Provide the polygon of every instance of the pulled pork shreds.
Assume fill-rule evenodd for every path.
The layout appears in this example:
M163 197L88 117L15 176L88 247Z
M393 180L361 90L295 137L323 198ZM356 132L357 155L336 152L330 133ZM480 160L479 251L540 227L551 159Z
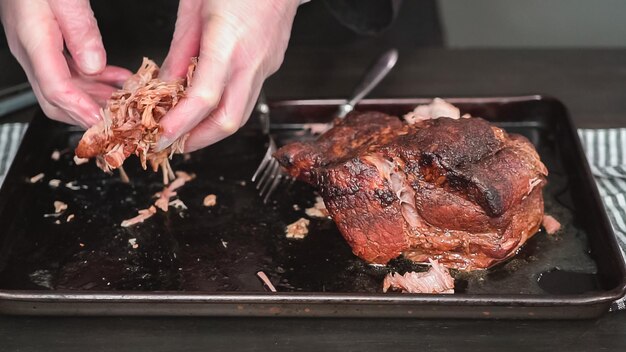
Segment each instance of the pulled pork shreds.
M161 167L164 181L165 185L175 177L168 160L174 154L183 152L186 135L177 140L170 147L158 152L155 149L162 132L159 122L163 116L183 98L191 80L197 60L192 58L186 78L167 82L158 79L159 67L152 61L145 57L139 70L124 83L123 88L113 93L101 113L103 120L90 128L85 132L75 151L77 158L95 158L99 167L106 172L119 168L128 157L133 154L139 157L142 167L146 170L148 162L155 172Z
M403 293L439 293L450 294L454 293L454 280L450 275L448 269L443 266L436 261L429 258L431 266L427 272L408 272L403 275L396 273L391 273L386 276L383 283L383 292L387 292L388 290L399 291Z
M163 191L156 194L157 199L154 204L147 209L138 210L140 214L130 219L124 220L121 224L122 227L128 227L140 223L149 218L156 213L156 206L167 213L170 205L178 208L187 209L186 205L180 200L176 200L170 201L170 198L177 195L176 190L183 186L187 182L195 178L195 174L190 174L182 171L178 171L175 173L176 177L169 185L165 187Z
M176 190L181 187L187 182L195 178L195 175L191 174L181 171L176 171L176 178L169 185L165 187L163 191L154 195L158 198L155 202L154 205L167 213L171 197L177 196Z
M543 218L542 224L548 234L551 235L557 232L561 229L561 225L560 222L550 215L545 214Z
M151 206L147 209L142 209L138 211L138 215L132 218L122 221L121 226L123 227L127 227L140 223L144 222L144 221L152 216L156 213L156 208L153 206Z
M211 207L216 205L217 203L217 196L214 194L208 194L203 200L203 205L206 207Z
M315 204L310 208L305 209L305 213L310 217L315 218L326 218L330 215L329 214L326 208L323 200L322 197L318 196L317 195Z
M289 224L286 228L285 232L287 238L296 239L301 239L305 238L308 234L308 226L310 222L309 219L301 218L294 222L295 223Z

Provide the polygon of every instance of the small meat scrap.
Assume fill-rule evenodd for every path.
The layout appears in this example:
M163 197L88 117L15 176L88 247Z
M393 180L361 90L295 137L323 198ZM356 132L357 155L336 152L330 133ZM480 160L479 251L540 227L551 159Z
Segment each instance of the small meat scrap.
M28 181L31 183L36 183L40 181L44 178L45 174L44 173L40 173L31 177L30 177Z
M214 194L210 194L206 196L203 201L203 205L206 207L212 207L216 205L217 203L217 196Z
M48 183L49 186L55 188L59 187L61 183L61 180L57 179L51 179Z
M185 210L189 208L184 204L184 202L183 201L179 199L176 199L169 202L169 205L177 209L180 209Z
M277 292L277 290L276 289L267 276L263 271L260 271L256 273L263 283L265 287L272 292Z
M71 190L76 191L81 189L81 186L78 185L76 181L72 181L65 184L65 187Z
M87 158L81 158L75 155L73 159L76 165L81 165L86 163L90 160Z
M318 196L317 195L315 204L310 208L307 208L305 211L306 215L313 218L326 218L330 215L329 214L326 208L323 200L322 197Z
M138 245L136 238L130 238L128 241L131 246L133 249L137 249L139 247L139 243Z
M147 209L143 209L138 211L138 215L132 218L122 221L121 226L123 227L127 227L132 226L136 224L144 222L144 221L152 216L156 213L156 208L153 206L149 206L151 207Z
M308 234L308 228L310 221L304 218L301 218L294 222L295 223L289 224L286 228L285 232L287 238L294 239L301 239L305 238Z
M158 193L155 195L158 199L155 201L154 205L167 213L171 197L177 196L176 190L183 186L186 183L190 181L195 178L195 174L191 174L181 171L176 171L176 177L163 191Z
M454 280L450 275L448 269L443 266L436 261L429 258L431 266L427 272L408 272L403 275L396 273L391 273L386 276L383 283L383 292L387 292L388 290L397 291L404 293L418 293L435 294L439 293L450 294L454 293Z
M466 114L461 116L458 108L442 99L436 98L429 104L423 105L419 105L411 112L407 113L404 117L405 121L409 124L414 124L417 122L433 119L437 119L441 117L446 117L454 119L464 118L468 118L472 116Z
M97 165L106 172L119 168L127 158L134 154L139 158L143 169L147 169L148 163L155 172L161 167L165 185L175 177L168 160L174 153L183 153L185 141L188 135L183 136L174 142L164 150L156 150L163 131L159 123L162 117L184 98L186 89L189 85L197 62L196 58L192 59L186 77L169 81L164 81L159 78L159 67L151 60L145 58L137 72L126 81L121 89L113 93L101 111L102 121L88 129L82 137L75 151L77 158L96 158Z
M51 155L51 159L55 161L57 161L61 158L60 157L61 154L59 150L54 150Z
M66 221L67 222L68 222L72 221L75 217L75 215L73 214L71 214L67 216Z
M54 201L54 202L55 213L60 213L64 211L68 208L68 205L65 203L61 201Z
M551 235L556 233L557 232L561 229L561 225L560 222L550 215L545 214L543 218L542 223L542 224L545 229L547 234Z

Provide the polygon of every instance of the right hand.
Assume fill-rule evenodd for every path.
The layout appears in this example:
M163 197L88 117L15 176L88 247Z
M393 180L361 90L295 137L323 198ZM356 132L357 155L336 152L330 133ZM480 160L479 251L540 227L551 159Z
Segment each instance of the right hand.
M106 65L106 54L93 12L87 0L0 0L0 15L11 51L25 71L34 92L45 114L52 119L88 128L101 119L100 108L114 91L131 75L131 71L118 67ZM69 52L69 56L64 53L64 43Z

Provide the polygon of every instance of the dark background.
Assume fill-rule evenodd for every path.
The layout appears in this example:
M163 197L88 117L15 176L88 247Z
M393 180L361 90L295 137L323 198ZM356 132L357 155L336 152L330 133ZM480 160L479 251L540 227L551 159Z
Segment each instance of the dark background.
M363 54L376 53L383 48L392 46L402 49L421 47L440 47L444 44L435 0L406 1L399 2L394 12L392 1L384 0L315 0L300 7L294 23L289 48L295 50L302 48L325 48L358 52ZM142 56L146 56L160 63L167 53L174 29L178 4L177 0L150 0L150 7L145 0L96 0L91 2L103 39L109 63L125 67L133 71L140 65ZM3 58L2 86L9 86L26 80L24 73L14 59ZM3 31L0 36L0 52L9 53Z

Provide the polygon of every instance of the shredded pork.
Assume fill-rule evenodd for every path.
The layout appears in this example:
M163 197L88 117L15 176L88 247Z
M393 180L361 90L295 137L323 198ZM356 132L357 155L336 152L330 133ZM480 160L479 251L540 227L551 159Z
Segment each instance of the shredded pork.
M176 190L183 186L187 182L195 178L195 175L191 174L181 171L176 171L176 177L163 191L156 194L157 199L154 204L157 207L166 212L168 211L168 207L170 203L171 198L177 195Z
M317 195L315 204L311 207L306 209L305 210L306 215L312 218L327 218L329 215L328 211L325 206L323 199L319 195L318 197Z
M68 208L68 205L65 203L61 201L54 201L53 206L54 204L55 212L56 214L60 213L64 211Z
M216 205L217 203L217 196L214 194L208 194L203 200L203 205L206 207L212 207Z
M466 118L472 117L469 115L460 116L460 109L440 98L436 98L429 104L419 105L411 112L407 113L404 117L405 121L409 124L413 124L420 121L435 119L442 117L448 117L453 119Z
M28 179L29 182L32 183L36 183L40 181L45 177L44 173L40 173L38 174L33 176Z
M310 221L304 218L301 218L294 222L295 223L289 224L286 228L285 233L287 238L294 239L301 239L305 238L308 234L308 228Z
M259 271L258 273L257 271L257 276L260 278L264 285L269 291L273 292L277 292L277 290L276 289L267 276L263 271Z
M454 293L454 280L450 275L448 269L441 265L435 260L429 259L431 266L427 272L408 272L403 275L396 273L391 273L386 276L383 283L383 292L387 292L388 290L399 291L403 293L439 293L450 294Z
M561 225L560 222L550 215L545 214L543 218L542 224L545 229L547 233L551 235L557 232L561 229Z
M151 206L147 209L142 209L138 211L138 215L132 218L122 221L121 226L123 227L127 227L140 223L144 222L144 221L152 216L156 213L156 208L153 206Z
M113 93L101 113L102 121L88 129L84 134L75 151L77 158L95 158L99 167L106 172L120 168L125 160L133 154L139 157L142 167L146 170L148 163L155 172L161 168L165 185L175 177L168 159L174 154L183 152L186 135L180 138L167 148L161 151L155 149L162 132L159 122L164 115L182 99L189 84L197 61L193 59L186 78L167 82L158 78L159 68L153 61L145 58L137 73L127 80L121 89Z

